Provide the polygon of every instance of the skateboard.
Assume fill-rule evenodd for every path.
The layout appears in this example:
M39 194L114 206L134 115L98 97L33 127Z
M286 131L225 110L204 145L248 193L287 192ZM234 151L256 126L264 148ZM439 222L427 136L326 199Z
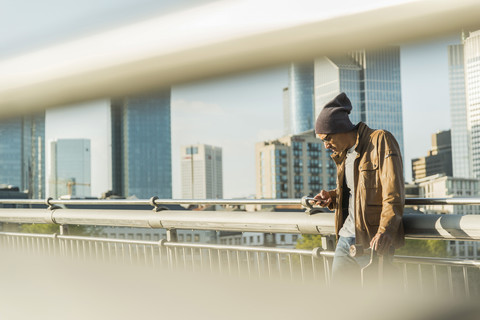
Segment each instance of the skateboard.
M362 245L355 244L350 247L350 255L353 257L357 257L368 254L370 257L369 263L367 265L360 269L361 285L362 287L371 286L382 286L384 281L384 273L386 265L392 260L392 254L380 255L374 250L370 247L365 249Z

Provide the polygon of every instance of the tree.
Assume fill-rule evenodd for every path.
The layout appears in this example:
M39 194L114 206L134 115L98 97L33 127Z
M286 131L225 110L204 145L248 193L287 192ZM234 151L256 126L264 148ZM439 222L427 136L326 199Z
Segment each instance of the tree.
M27 233L40 234L53 234L55 233L60 234L60 226L56 224L21 224L21 232ZM68 225L68 234L72 235L87 236L96 236L100 234L102 229L101 227L92 226L76 225Z
M405 242L405 246L396 250L394 254L399 255L422 256L435 257L446 257L447 253L447 241L441 240L417 240L407 239Z
M318 247L322 247L321 235L302 235L302 237L297 240L296 248L299 249L312 249Z

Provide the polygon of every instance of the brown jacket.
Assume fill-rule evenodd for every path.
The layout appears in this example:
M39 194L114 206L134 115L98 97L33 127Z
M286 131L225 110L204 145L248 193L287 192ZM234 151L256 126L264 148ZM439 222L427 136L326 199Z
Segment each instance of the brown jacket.
M358 123L357 128L357 141L355 150L357 154L354 164L354 183L355 187L354 200L356 243L368 248L371 240L377 232L382 233L388 233L392 238L395 249L404 245L404 233L402 220L404 205L404 186L403 167L400 149L398 143L390 132L382 130L373 130L363 123ZM335 224L337 236L346 218L345 212L342 207L346 151L339 153L333 153L331 157L337 163L337 189L330 191L333 200L329 208L335 210Z

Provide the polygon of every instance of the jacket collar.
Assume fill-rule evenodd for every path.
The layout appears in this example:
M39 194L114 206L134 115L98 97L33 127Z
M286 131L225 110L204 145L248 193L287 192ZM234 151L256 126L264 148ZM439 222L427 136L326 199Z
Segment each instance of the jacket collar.
M359 156L362 153L368 143L368 139L367 138L371 133L373 130L368 127L365 123L361 122L360 122L354 127L357 131L356 146L355 150ZM344 160L346 156L347 150L341 152L332 154L331 157L337 164L340 164Z
M360 122L356 125L357 132L357 136L356 145L355 151L359 154L363 153L364 150L369 141L368 136L374 131L365 124L366 123Z

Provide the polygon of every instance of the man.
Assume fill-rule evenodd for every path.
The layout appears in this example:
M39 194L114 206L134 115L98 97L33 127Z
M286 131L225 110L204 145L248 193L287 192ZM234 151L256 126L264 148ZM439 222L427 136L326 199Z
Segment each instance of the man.
M354 244L361 245L365 248L371 248L381 254L386 254L403 245L404 241L404 234L402 220L404 204L404 189L403 166L399 145L391 133L387 131L370 129L367 125L361 122L355 126L351 122L348 115L353 107L345 93L341 93L324 106L316 121L315 134L324 142L325 148L333 151L332 158L337 166L337 186L336 190L327 191L323 190L314 197L320 205L335 211L335 228L338 239L332 269L335 283L345 275L354 273L358 274L361 267L365 266L369 261L370 256L353 257L349 255L350 246Z

